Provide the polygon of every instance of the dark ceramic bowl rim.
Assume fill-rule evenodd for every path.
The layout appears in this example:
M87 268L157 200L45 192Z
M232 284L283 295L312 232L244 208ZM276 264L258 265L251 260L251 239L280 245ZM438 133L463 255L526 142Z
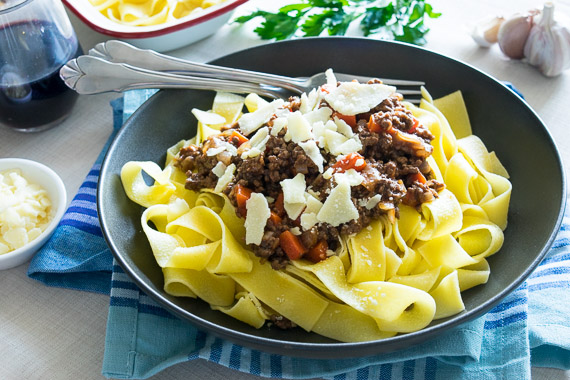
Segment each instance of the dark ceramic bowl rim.
M424 53L436 55L443 59L452 61L502 86L536 117L554 149L554 154L558 162L562 181L561 202L555 224L546 241L532 262L518 278L494 297L488 299L471 310L465 311L447 320L412 333L404 334L378 341L347 343L322 343L285 341L252 335L221 326L193 315L176 305L169 302L149 287L145 280L134 272L118 250L108 232L101 197L97 197L99 216L104 235L116 260L123 269L145 293L175 314L190 321L199 328L209 331L218 336L248 347L264 351L295 356L318 358L362 357L375 354L394 351L433 337L451 328L472 320L487 312L522 284L543 259L554 241L562 222L566 200L566 180L561 158L553 138L540 118L528 104L509 88L489 75L466 63L420 47L403 43L387 41L374 41L380 44L393 44L404 45L424 51ZM231 61L233 55L243 54L263 48L268 45L263 45L236 52L215 60L210 63L223 65L223 61ZM319 38L305 38L307 39L278 42L275 44L303 44L318 43ZM101 194L101 186L106 176L112 174L106 172L108 154L102 166L97 195ZM140 113L144 113L146 109L160 93L157 93L140 107L131 118ZM330 40L368 40L363 38L343 37L326 37ZM130 121L127 121L111 145L109 153L113 151L115 143Z

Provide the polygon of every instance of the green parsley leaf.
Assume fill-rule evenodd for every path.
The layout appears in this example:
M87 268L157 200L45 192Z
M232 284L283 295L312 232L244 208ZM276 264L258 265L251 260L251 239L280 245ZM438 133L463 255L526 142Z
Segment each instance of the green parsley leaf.
M425 36L430 29L424 25L425 17L438 18L442 14L434 11L432 5L425 0L385 0L380 7L378 0L298 0L299 2L286 5L282 7L275 13L259 10L247 15L236 18L233 22L242 24L258 17L264 18L261 25L254 30L262 39L271 39L280 40L298 36L318 36L326 31L330 35L344 35L352 22L359 20L360 26L365 36L377 33L382 33L382 37L387 36L392 39L421 45L426 43Z
M366 9L364 17L361 23L361 27L363 31L365 36L372 34L380 28L386 26L389 21L391 20L394 15L394 7L392 3L391 3L384 7L371 7Z

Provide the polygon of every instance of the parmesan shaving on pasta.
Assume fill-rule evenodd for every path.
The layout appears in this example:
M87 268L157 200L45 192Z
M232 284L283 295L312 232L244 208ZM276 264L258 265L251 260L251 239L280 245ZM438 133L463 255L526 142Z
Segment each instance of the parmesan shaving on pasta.
M274 270L270 263L256 256L249 245L275 244L273 240L264 241L266 226L276 226L280 218L269 205L276 201L261 193L251 192L243 210L237 210L228 196L235 188L240 174L234 163L212 163L216 189L184 189L185 177L170 159L163 170L151 163L127 163L120 174L128 197L146 208L141 221L158 264L163 268L166 292L173 295L200 298L218 310L257 328L271 320L287 318L293 325L340 341L349 342L381 339L422 329L436 319L455 315L464 309L461 291L487 282L490 271L486 258L500 250L504 239L511 189L506 170L479 138L470 134L470 126L456 125L469 119L460 92L435 102L424 88L424 99L419 107L403 102L405 108L434 135L432 155L427 159L433 178L445 183L446 188L438 191L437 197L416 207L400 203L396 219L394 206L381 194L353 197L367 174L351 169L338 172L326 161L332 154L338 163L363 149L356 132L327 106L318 108L321 90L302 95L298 112L282 113L283 100L268 103L254 94L242 99L220 95L232 102L230 115L238 114L245 103L250 112L237 119L241 131L252 139L237 148L241 159L261 159L269 138L278 136L297 145L315 165L325 180L334 181L334 186L317 192L302 173L280 180L284 216L296 221L296 226L288 230L293 238L302 237L304 231L323 224L338 226L360 218L359 209L386 211L356 233L338 236L338 247L326 250L318 261L291 259L284 269ZM337 113L341 108L345 115L368 111L393 92L393 88L344 83L328 94L327 102ZM156 180L151 186L140 179L144 170ZM222 119L198 112L201 121ZM334 75L330 70L327 86L336 87ZM355 161L356 168L366 164L362 157ZM223 132L198 130L208 136ZM223 115L232 124L234 116ZM436 104L445 104L443 113ZM465 136L459 139L454 130ZM449 120L444 113L453 113Z

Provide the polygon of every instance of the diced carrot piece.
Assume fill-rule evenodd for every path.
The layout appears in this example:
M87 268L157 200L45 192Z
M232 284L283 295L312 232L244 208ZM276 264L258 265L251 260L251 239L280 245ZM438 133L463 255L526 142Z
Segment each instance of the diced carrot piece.
M382 132L382 128L381 128L380 124L376 123L374 116L375 115L371 115L369 119L368 125L368 129L372 132L374 132L378 133Z
M419 120L417 118L413 117L414 123L412 127L408 130L408 133L412 133L415 132L415 131L419 125Z
M337 161L333 166L334 171L342 173L350 169L354 169L360 171L364 169L367 165L364 157L357 153L350 153L341 160Z
M235 130L231 133L229 141L235 143L238 147L242 144L250 140Z
M270 219L276 226L281 224L282 220L282 219L276 212L272 211L271 211L270 215Z
M235 191L236 200L240 214L244 217L246 216L247 212L246 206L246 202L248 201L251 196L252 192L253 191L243 186L238 184Z
M309 249L309 251L303 256L306 258L311 261L315 263L325 260L327 257L326 251L328 250L328 245L326 241L327 240L322 240Z
M287 255L290 260L297 260L302 257L302 256L306 251L306 249L302 243L296 235L287 230L280 234L279 238L280 242L280 246Z
M284 195L282 191L278 196L273 207L275 212L278 214L276 215L282 216L285 214L284 203Z
M418 172L418 173L409 174L408 179L412 182L418 182L424 184L427 182L427 181L424 175L423 174Z
M333 114L333 117L337 117L342 120L345 121L353 130L356 126L356 115L344 115L335 111Z

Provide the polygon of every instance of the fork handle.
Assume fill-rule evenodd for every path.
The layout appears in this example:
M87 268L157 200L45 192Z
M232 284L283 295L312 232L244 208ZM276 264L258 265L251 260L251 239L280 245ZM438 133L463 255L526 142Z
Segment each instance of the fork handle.
M68 62L60 71L60 75L68 87L73 89L80 94L95 94L107 92L122 92L134 89L161 88L187 88L204 90L227 91L241 93L248 93L252 92L273 98L277 98L284 95L277 89L265 87L252 83L224 80L209 78L185 76L143 69L125 64L109 62L97 57L83 55Z
M189 75L230 80L235 80L284 88L296 93L300 93L304 92L303 82L297 78L292 78L273 74L254 72L250 71L207 64L193 62L161 54L151 50L140 49L122 41L114 40L111 40L97 44L94 48L89 51L89 55L101 58L114 63L123 63L131 65L135 67L157 71L168 72L172 74Z

